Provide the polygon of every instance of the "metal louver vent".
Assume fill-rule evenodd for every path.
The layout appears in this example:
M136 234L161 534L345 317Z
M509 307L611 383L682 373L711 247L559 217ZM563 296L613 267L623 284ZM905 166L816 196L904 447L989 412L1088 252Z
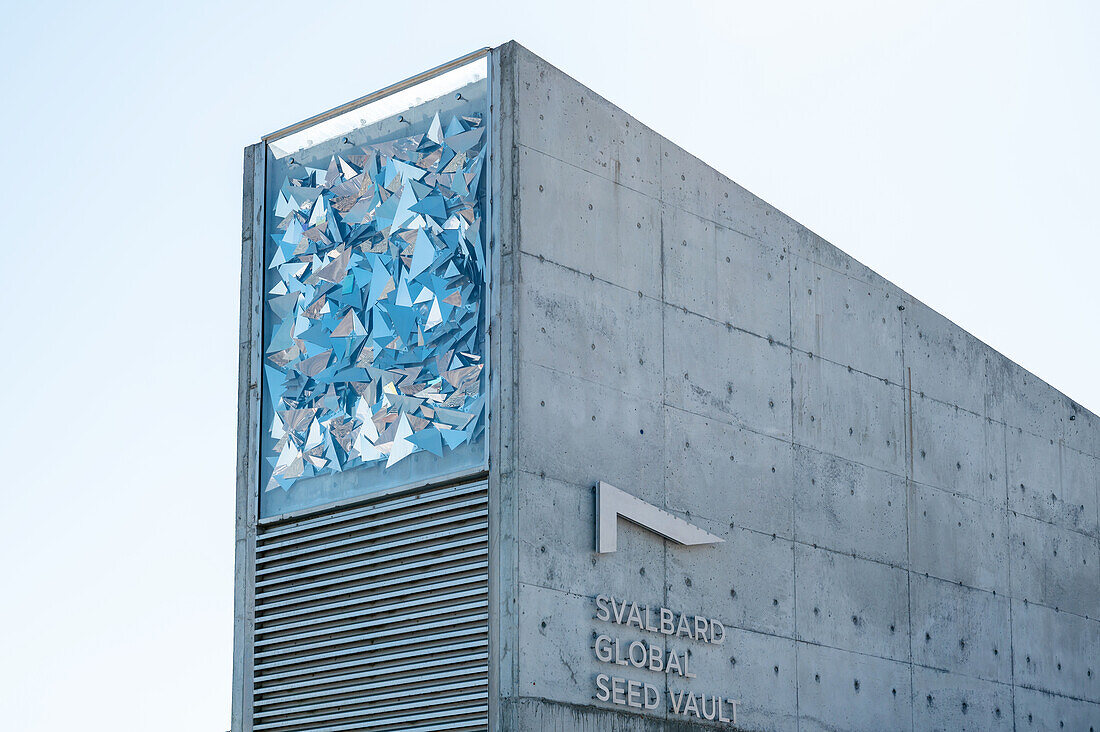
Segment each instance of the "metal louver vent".
M485 482L418 491L290 521L261 526L257 538L254 655L253 730L332 732L350 730L451 730L486 729L488 716L488 514Z

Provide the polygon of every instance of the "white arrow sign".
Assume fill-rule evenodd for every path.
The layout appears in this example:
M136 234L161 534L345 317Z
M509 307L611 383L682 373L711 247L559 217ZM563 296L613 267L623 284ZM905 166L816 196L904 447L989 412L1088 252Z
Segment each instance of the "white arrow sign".
M597 553L614 553L617 549L617 519L621 517L681 545L698 545L720 543L724 540L697 527L660 508L656 507L600 480L597 486Z

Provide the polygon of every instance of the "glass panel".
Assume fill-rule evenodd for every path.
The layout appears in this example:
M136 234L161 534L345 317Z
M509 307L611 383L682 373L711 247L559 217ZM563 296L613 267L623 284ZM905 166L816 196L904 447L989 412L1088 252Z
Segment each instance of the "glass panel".
M268 517L485 465L486 461L488 183L489 130L487 56L464 66L269 143L266 175L266 251L260 516Z

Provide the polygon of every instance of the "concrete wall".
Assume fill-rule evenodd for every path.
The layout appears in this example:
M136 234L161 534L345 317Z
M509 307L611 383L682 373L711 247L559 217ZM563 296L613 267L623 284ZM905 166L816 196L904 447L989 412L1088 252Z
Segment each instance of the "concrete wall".
M496 56L498 279L493 351L496 395L492 487L496 496L499 718L503 729L683 729L692 725L662 709L650 717L594 700L594 676L610 669L593 656L594 596L599 593L716 617L730 630L722 647L692 647L696 690L739 698L738 728L755 730L1012 729L1100 729L1100 420L898 288L521 47L508 43ZM595 554L593 485L602 479L726 539L718 546L680 548L621 521L617 554ZM637 670L632 676L664 684L663 675Z

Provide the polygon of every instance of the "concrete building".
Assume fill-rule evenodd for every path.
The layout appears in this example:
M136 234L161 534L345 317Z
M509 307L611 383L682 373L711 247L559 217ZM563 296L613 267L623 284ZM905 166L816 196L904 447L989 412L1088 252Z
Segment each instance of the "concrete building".
M853 259L516 43L472 55L268 137L246 150L233 730L487 729L514 730L1100 730L1100 419Z

